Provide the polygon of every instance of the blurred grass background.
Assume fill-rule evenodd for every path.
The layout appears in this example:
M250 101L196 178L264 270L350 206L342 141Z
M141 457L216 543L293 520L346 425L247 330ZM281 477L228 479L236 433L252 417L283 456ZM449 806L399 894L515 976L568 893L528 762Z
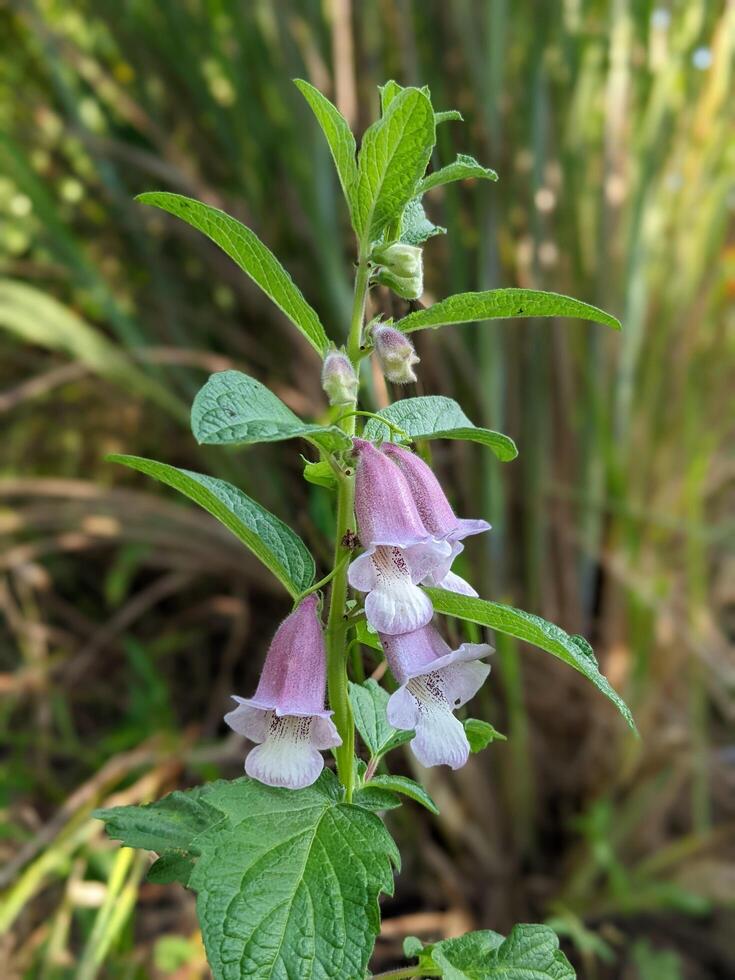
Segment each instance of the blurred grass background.
M437 823L407 807L390 821L405 858L396 898L388 902L375 962L397 962L404 933L430 938L484 925L503 931L516 921L551 921L583 978L661 980L735 976L735 557L732 550L735 248L734 5L731 1L412 0L232 0L23 0L0 5L4 55L0 68L0 676L2 734L0 958L5 978L207 977L190 894L143 882L146 858L116 849L87 816L100 801L134 802L242 768L242 745L226 736L220 720L230 692L251 690L270 634L288 606L286 597L220 527L164 490L102 461L110 450L150 456L233 480L297 528L321 560L331 519L329 495L301 482L297 446L261 447L236 454L196 447L188 429L187 404L210 371L236 366L272 386L295 411L316 417L323 409L315 354L216 247L184 225L131 203L142 189L171 189L220 205L253 227L281 257L336 339L346 333L353 248L326 145L290 78L304 76L334 99L359 133L375 117L378 83L428 84L438 109L460 108L467 122L442 125L434 164L468 151L501 174L498 185L453 185L430 197L431 215L451 233L426 245L427 301L461 290L514 284L568 293L613 311L625 323L622 337L578 321L500 322L415 335L422 360L418 393L452 393L476 422L506 431L519 442L519 460L499 465L477 446L445 444L434 459L462 514L489 517L495 530L467 548L467 569L485 594L534 611L593 641L604 670L633 706L643 740L632 740L611 707L584 680L546 656L499 641L491 683L471 708L509 735L455 774L431 770L428 785L443 810Z

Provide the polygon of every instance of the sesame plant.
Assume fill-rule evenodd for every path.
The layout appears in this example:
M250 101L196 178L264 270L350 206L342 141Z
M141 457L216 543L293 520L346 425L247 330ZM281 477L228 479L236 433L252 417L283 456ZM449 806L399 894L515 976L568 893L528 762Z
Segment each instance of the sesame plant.
M471 584L452 571L466 537L491 531L485 519L458 517L428 462L427 444L436 439L471 440L507 462L517 455L510 437L474 425L452 398L438 396L403 397L377 412L360 407L361 370L372 357L395 387L415 381L418 360L410 335L417 330L510 317L576 317L619 328L615 318L583 302L558 294L513 288L456 294L395 321L369 316L371 287L378 282L409 302L423 293L423 245L443 230L429 221L421 200L437 186L467 178L495 181L497 174L465 155L427 174L438 126L462 117L455 111L434 111L428 90L388 83L381 88L381 116L364 134L359 152L346 120L322 94L306 82L296 82L328 141L357 241L352 318L341 338L329 339L319 317L278 261L252 231L222 211L177 194L153 192L138 199L188 222L220 246L284 313L321 357L325 410L319 421L302 420L256 379L234 370L213 374L193 401L192 432L200 443L227 446L302 439L312 451L303 476L332 494L336 516L332 566L318 582L312 554L290 527L230 483L133 455L110 458L176 488L222 522L274 575L293 599L293 609L274 633L255 693L236 697L224 721L250 742L243 778L206 784L151 803L96 811L112 837L158 854L147 875L158 883L178 882L193 890L209 963L217 980L244 978L364 978L380 924L379 895L392 894L400 856L383 817L401 804L437 809L421 783L391 772L391 753L406 745L421 766L460 767L499 736L489 722L456 715L489 677L489 644L446 642L441 616L485 627L535 645L586 676L634 728L629 710L600 671L589 643L532 614L479 596ZM506 937L487 929L426 946L409 936L403 945L407 964L381 976L566 980L575 975L549 926L520 924ZM364 652L387 663L386 681L364 680Z

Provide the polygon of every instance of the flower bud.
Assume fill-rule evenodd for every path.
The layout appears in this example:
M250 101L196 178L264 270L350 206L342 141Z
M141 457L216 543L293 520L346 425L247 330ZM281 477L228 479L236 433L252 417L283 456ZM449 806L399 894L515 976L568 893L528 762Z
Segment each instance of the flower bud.
M330 405L334 406L353 403L357 397L359 380L350 360L345 353L332 349L326 356L323 364L322 375L322 386L329 399Z
M390 245L379 247L373 251L372 259L381 267L376 278L382 283L390 288L403 298L408 299L417 299L423 294L423 276L422 249L417 246L396 242Z
M376 323L372 330L372 339L381 368L386 378L392 382L402 384L417 381L413 368L420 360L416 353L412 343L403 333L391 326Z

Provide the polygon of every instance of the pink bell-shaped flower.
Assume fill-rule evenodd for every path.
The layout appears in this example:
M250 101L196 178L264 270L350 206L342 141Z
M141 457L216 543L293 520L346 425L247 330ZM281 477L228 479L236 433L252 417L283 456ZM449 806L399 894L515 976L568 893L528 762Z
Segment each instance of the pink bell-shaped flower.
M409 633L400 635L379 635L390 668L401 687L388 699L387 714L390 724L401 730L415 730L415 736L410 745L415 757L423 766L448 765L453 769L461 768L469 757L469 744L462 724L454 715L454 711L474 696L490 673L490 666L479 661L494 652L490 645L464 643L454 652L431 624Z
M320 751L341 744L341 739L325 705L326 673L326 654L321 624L317 612L318 601L316 595L310 595L281 623L269 648L255 695L249 699L233 696L238 706L225 715L225 722L236 732L259 744L248 753L244 768L249 776L269 785L299 789L312 784L322 772L323 760Z
M422 523L413 500L409 486L400 469L369 442L357 438L354 442L359 457L356 471L355 504L360 541L366 551L352 562L348 571L349 584L358 591L366 592L365 610L368 621L377 631L389 634L404 633L429 623L434 609L428 596L417 586L437 569L445 566L451 554L451 545L446 541L435 539Z
M463 519L456 516L437 478L431 469L419 456L393 443L384 443L381 447L382 452L397 463L401 469L411 490L413 499L423 524L435 537L450 542L451 552L448 562L429 573L424 583L467 595L477 596L476 590L461 577L450 571L451 565L464 546L460 543L466 537L489 530L491 526L487 521L480 519Z

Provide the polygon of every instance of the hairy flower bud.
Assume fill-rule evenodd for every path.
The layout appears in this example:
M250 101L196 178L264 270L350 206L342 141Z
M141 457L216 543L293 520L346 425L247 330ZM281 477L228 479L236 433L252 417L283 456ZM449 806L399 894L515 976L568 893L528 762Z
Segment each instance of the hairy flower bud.
M385 376L389 381L400 384L413 382L417 380L413 367L420 360L416 353L412 343L403 333L393 327L382 324L376 324L372 330L372 339L381 368Z
M333 349L325 357L322 370L322 386L332 406L350 404L356 401L359 383L358 377L348 356L342 352Z
M390 245L376 248L373 253L372 258L381 267L376 278L403 298L408 299L417 299L423 294L423 274L422 249L412 245L397 242Z

